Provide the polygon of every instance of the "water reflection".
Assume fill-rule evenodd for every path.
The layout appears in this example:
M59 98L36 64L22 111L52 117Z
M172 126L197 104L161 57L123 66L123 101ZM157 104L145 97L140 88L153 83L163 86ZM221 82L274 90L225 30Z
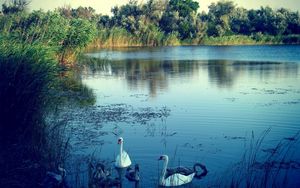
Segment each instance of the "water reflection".
M151 97L155 97L159 91L166 91L168 88L171 81L177 78L184 79L187 81L198 77L203 78L203 74L207 74L208 80L209 83L218 87L219 88L229 88L234 87L238 80L246 75L253 76L261 80L270 80L270 81L287 76L296 78L298 76L299 64L297 63L255 62L220 60L198 61L173 60L175 61L168 60L164 61L142 60L106 61L98 59L88 58L85 60L89 66L85 68L86 74L91 74L94 76L110 76L122 78L125 78L128 86L132 90L136 90L140 88L147 88Z

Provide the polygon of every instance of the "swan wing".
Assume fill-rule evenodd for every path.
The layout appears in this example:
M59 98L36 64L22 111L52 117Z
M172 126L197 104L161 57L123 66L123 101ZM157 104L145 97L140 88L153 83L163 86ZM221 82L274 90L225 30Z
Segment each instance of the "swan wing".
M126 178L130 181L139 181L139 175L137 171L136 173L133 169L133 171L127 171L125 175Z
M131 161L129 156L126 151L123 151L120 157L120 155L117 155L116 159L115 166L119 168L123 168L127 167L131 165Z
M117 155L115 162L115 166L118 167L122 166L121 165L121 160L120 155Z
M131 161L129 156L126 151L123 151L122 154L121 158L123 166L126 167L130 166L131 165Z
M186 167L178 166L180 167L173 168L169 168L167 169L166 178L172 175L177 174L181 174L187 176L195 172L194 171L194 170L190 168Z
M193 173L189 175L183 175L179 173L176 173L170 176L165 179L164 180L163 182L164 186L178 186L189 183L191 182L195 174L196 173Z

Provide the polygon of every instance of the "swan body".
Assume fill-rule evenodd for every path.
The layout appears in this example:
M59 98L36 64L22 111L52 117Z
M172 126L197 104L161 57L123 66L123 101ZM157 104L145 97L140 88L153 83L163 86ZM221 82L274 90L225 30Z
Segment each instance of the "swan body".
M95 170L93 174L93 179L97 181L101 181L106 180L109 175L110 177L110 173L107 169L106 171L104 164L100 163L99 162L96 166Z
M164 161L164 165L163 167L161 176L159 181L159 185L162 186L178 186L189 183L192 181L195 175L195 171L189 168L185 167L179 167L171 169L167 169L168 161L169 160L167 155L163 155L158 159Z
M43 182L42 185L43 187L48 188L52 188L57 187L65 184L64 180L66 176L66 170L63 168L59 166L58 166L57 170L59 173L52 172L48 171L46 175L46 177Z
M125 177L130 181L138 182L140 180L139 171L139 166L140 165L136 164L134 169L130 167L127 168Z
M125 168L131 165L131 161L129 156L125 150L123 150L123 139L121 136L118 140L118 144L120 145L120 153L117 155L115 163L115 167L120 168Z

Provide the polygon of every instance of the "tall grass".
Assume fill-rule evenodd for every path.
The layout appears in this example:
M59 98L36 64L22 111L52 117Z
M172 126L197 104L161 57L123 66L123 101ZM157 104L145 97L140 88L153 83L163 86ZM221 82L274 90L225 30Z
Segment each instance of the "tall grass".
M217 187L230 187L234 188L245 187L253 188L270 187L294 187L294 181L293 177L289 177L290 173L292 173L292 170L299 170L294 167L300 168L299 163L293 160L293 155L295 151L295 146L299 142L300 132L289 138L285 138L281 140L275 145L271 148L266 149L266 143L265 143L267 135L269 134L271 129L267 129L256 139L253 132L252 133L251 139L246 148L244 154L240 162L239 162L230 169L223 174L225 174L219 181L219 183L215 182Z
M257 44L257 41L253 39L249 36L239 35L234 35L232 36L213 37L204 37L200 43L200 44L207 45L243 45L247 44L248 45L253 44Z
M108 28L103 28L98 30L98 33L95 40L88 46L91 47L117 47L136 46L142 46L142 44L138 37L135 36L127 31L126 29L118 27L114 27L110 29Z
M40 45L25 45L18 43L11 42L1 40L0 63L0 68L1 72L0 79L0 86L1 90L0 95L1 103L1 111L0 116L1 122L1 134L4 134L1 138L4 143L6 138L13 138L15 133L19 133L20 137L15 139L20 140L28 141L37 138L30 130L31 128L39 130L37 127L28 127L31 126L39 126L44 113L47 109L50 100L49 96L55 76L55 71L57 63L53 60L53 54L51 54L51 50ZM32 138L28 140L29 137L33 137Z
M57 74L57 61L55 61L55 55L51 49L40 44L35 44L29 45L13 41L2 37L0 41L0 137L0 187L37 187L42 180L46 170L55 169L55 164L63 159L61 152L65 151L66 144L62 144L59 134L59 123L53 123L49 125L46 120L48 113L51 112L54 106L53 99L56 93L55 89Z
M207 45L250 45L259 44L257 45L266 44L298 44L300 40L300 35L288 35L284 36L278 35L279 36L266 35L258 32L249 36L245 35L235 35L216 37L205 37L201 40L200 44Z
M143 31L138 32L140 33L134 34L129 32L125 29L120 27L106 28L99 28L98 33L95 39L89 46L89 48L117 47L123 47L146 46L171 46L180 45L180 41L178 38L178 33L172 32L174 33L166 34L158 28L154 26L149 26Z

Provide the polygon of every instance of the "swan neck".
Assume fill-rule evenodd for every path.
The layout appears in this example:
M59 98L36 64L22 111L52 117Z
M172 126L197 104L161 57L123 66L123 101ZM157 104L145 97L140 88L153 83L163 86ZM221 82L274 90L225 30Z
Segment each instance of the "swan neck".
M123 142L121 142L120 145L120 157L122 155L123 151Z
M166 159L164 161L162 172L160 179L160 184L163 185L164 183L166 173L168 164L168 159L166 156Z

